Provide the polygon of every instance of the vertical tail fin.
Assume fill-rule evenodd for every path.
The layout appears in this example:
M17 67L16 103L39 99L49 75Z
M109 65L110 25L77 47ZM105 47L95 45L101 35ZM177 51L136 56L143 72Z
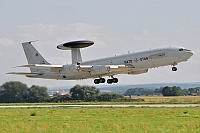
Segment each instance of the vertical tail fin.
M24 42L26 43L22 43L23 48L28 62L28 64L46 64L50 65L50 63L48 63L36 49L35 49L31 43L32 42ZM49 70L49 69L32 68L31 69L30 67L31 72L43 72Z

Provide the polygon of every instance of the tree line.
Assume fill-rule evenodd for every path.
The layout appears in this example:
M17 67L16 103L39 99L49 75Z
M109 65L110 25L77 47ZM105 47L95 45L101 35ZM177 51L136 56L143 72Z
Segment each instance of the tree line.
M57 94L52 97L49 96L47 92L47 88L42 86L32 85L31 87L27 87L27 85L23 83L16 81L10 81L12 82L7 82L0 86L0 103L23 103L27 102L28 103L49 102L58 102L79 101L83 101L88 102L97 101L101 102L108 101L117 101L119 102L124 101L122 102L131 101L137 101L137 100L129 98L124 97L124 95L127 95L129 96L134 95L140 96L141 95L158 95L162 94L164 96L171 96L192 95L199 92L200 92L200 87L186 89L182 89L179 87L174 86L172 87L167 86L156 89L134 88L128 89L123 95L121 94L100 94L100 90L93 86L89 86L83 85L85 86L76 85L70 89L70 94L66 95L59 95Z
M124 100L122 101L130 100L119 94L100 94L100 90L95 87L91 86L84 86L76 85L70 89L70 94L66 95L55 95L52 97L49 96L47 92L47 88L42 86L42 87L34 85L30 86L32 87L27 87L27 85L23 83L16 81L10 81L12 82L7 82L0 86L0 103L23 103L27 102L31 103L44 102L58 102L77 101L83 101L87 102L96 101L119 101Z
M149 95L156 95L171 96L183 96L192 95L196 94L200 92L200 87L191 88L187 89L181 89L180 87L174 86L172 87L167 86L163 87L155 89L138 88L131 88L127 90L124 94L124 95L128 95L128 96L132 95L135 96L133 95L139 96L144 95L148 96Z
M42 102L47 101L49 100L49 96L47 92L47 88L46 87L42 87L34 85L33 85L29 88L27 85L17 81L10 81L12 82L7 82L3 84L0 88L0 102L3 103L13 103L30 102Z

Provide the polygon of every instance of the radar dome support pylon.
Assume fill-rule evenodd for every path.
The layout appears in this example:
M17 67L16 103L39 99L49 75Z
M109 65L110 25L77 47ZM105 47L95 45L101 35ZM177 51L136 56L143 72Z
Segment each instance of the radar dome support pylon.
M78 63L82 62L82 58L81 53L79 48L72 48L71 51L72 60L72 64L77 64L78 61Z
M58 45L57 48L63 50L71 50L72 65L73 64L80 64L78 63L82 62L82 58L80 50L80 48L83 48L88 47L94 44L95 43L91 41L87 41L83 40L85 41L75 41L69 42L62 44Z

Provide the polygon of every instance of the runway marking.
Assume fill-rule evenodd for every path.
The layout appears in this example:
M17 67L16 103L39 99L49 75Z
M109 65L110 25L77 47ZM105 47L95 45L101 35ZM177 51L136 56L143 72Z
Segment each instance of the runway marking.
M200 107L200 104L133 104L117 105L65 105L59 104L61 105L30 105L14 106L0 106L0 109L11 108L52 108L67 107L81 107L79 108L84 107L84 108L87 107L112 107L119 108L134 107Z

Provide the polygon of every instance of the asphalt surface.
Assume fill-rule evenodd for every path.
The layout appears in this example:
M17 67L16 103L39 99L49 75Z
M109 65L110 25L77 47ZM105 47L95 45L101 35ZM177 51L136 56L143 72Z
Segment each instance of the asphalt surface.
M60 104L56 105L30 105L8 106L0 106L0 109L11 108L64 108L62 107L80 108L85 107L83 108L90 107L114 107L118 108L133 107L155 107L153 108L160 107L200 107L200 104L138 104L140 105L136 104L132 104L116 105L65 105Z

